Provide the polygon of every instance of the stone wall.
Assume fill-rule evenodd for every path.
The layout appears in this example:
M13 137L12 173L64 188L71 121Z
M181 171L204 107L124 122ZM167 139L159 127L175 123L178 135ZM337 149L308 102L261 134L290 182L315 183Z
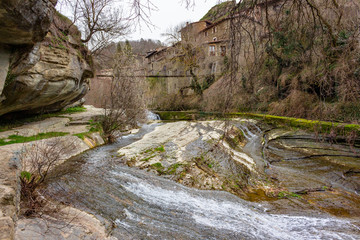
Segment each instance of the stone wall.
M85 97L85 104L90 105L92 105L96 107L104 107L105 103L109 101L111 84L112 76L111 78L112 72L111 70L102 70L97 73L95 77L90 80L90 89L86 96Z

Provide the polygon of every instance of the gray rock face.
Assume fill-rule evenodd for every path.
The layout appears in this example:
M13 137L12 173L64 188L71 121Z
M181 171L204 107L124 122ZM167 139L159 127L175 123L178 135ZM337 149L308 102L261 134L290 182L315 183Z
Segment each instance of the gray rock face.
M0 93L1 93L5 84L6 79L9 66L10 51L5 47L1 45L0 46Z
M65 35L65 28L68 20L59 14L55 14L54 4L56 4L56 0L1 0L0 5L0 41L3 45L0 49L0 115L12 112L18 112L37 113L45 111L55 111L81 99L87 92L89 88L87 79L93 75L92 70L89 64L90 58L86 49L79 40L79 33L75 26L72 32L77 36Z
M21 55L19 63L12 65L10 76L12 80L3 90L3 98L6 98L0 104L0 115L10 112L21 111L25 111L33 113L44 111L52 111L59 110L68 105L82 98L87 92L89 88L87 78L92 77L92 70L87 62L76 47L68 45L64 42L52 43L53 39L56 39L56 32L50 31L43 42L35 44L27 55Z
M0 0L0 42L2 43L14 45L27 44L32 44L41 41L45 36L53 19L54 6L52 1L47 0Z

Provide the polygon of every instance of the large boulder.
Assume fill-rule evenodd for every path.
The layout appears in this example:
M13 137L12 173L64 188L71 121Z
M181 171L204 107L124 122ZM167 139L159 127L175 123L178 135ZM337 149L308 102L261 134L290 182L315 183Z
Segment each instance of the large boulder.
M55 11L54 6L57 0L24 0L20 1L12 0L0 0L0 21L5 22L0 27L0 115L12 112L25 112L30 114L51 111L57 111L68 105L81 99L87 92L89 88L88 79L93 76L90 57L86 48L80 41L80 33L74 25L69 28L71 24L68 19Z
M54 6L55 1L45 0L0 0L0 43L11 44L11 45L28 44L32 44L41 41L45 36L49 28L53 18Z

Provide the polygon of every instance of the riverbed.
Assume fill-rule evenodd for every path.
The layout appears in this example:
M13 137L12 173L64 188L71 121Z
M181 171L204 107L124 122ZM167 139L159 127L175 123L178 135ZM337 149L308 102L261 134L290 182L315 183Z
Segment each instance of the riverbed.
M101 220L112 223L108 226L108 233L119 239L360 239L359 215L358 177L355 170L359 168L358 152L353 146L339 146L333 143L314 141L309 134L279 129L274 129L261 123L239 119L226 124L220 121L157 123L143 125L138 132L120 138L116 143L91 150L84 154L68 160L54 171L46 189L49 197L91 213ZM219 142L223 133L230 126L230 140ZM351 171L355 173L339 180L336 175ZM324 151L328 154L320 154L316 151ZM290 140L285 136L293 136ZM242 140L238 135L239 129Z

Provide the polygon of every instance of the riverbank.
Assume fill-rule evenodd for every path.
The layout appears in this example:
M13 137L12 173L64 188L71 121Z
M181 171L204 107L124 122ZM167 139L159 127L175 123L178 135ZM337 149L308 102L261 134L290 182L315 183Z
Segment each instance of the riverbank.
M168 217L182 207L190 205L199 214L207 214L206 203L203 209L198 209L186 200L171 202L173 196L181 197L184 191L193 193L202 198L211 195L220 202L222 197L234 200L234 208L246 208L240 211L249 210L249 215L257 214L248 209L258 205L262 221L274 215L283 222L289 219L296 220L298 215L303 218L303 229L314 228L326 235L328 230L315 222L344 221L351 226L347 231L352 235L360 225L359 176L358 172L360 151L356 145L348 145L343 142L331 142L317 139L315 134L298 129L276 127L263 121L246 118L239 118L228 120L163 122L144 126L137 133L126 136L114 144L106 145L75 157L61 165L54 172L61 173L60 177L50 183L46 190L53 199L73 207L65 207L57 218L51 217L19 220L13 234L16 239L26 239L31 236L35 239L52 238L61 234L63 239L79 238L84 239L105 239L110 236L131 239L137 236L144 238L155 231L152 221L153 217L145 212L153 208L153 203L143 206L149 197L152 202L164 201L162 205L176 205L176 209L169 212L161 213ZM243 232L236 232L232 225L238 216L230 216L228 222L221 225L229 227L230 233L225 233L220 229L215 230L205 229L216 236L217 231L225 236L245 236ZM59 138L73 138L88 149L90 148L87 133L79 136L66 135ZM84 113L76 113L80 115L71 115L71 120L76 122L76 126L89 121L81 117ZM160 225L156 229L159 233L166 232L169 227L160 218L156 222ZM195 222L200 229L210 225L216 228L216 218L207 223ZM174 186L165 189L159 188L160 179L167 179L163 186ZM290 236L299 236L295 227L289 231ZM16 150L17 143L1 147ZM185 232L177 232L178 236L189 237ZM151 214L159 214L157 205ZM338 229L334 228L331 233L337 236ZM157 195L155 191L160 191L165 196ZM15 213L18 207L18 203L13 206ZM180 188L175 182L185 186ZM135 186L128 184L134 181ZM144 225L145 229L138 228ZM154 186L148 182L154 182Z
M23 232L25 231L15 227L22 225L23 221L27 222L31 220L23 219L19 221L20 193L20 183L19 178L22 167L18 155L21 150L28 146L39 143L46 144L51 144L55 139L59 139L58 144L64 144L71 143L74 147L65 153L60 157L64 160L72 157L97 146L105 144L99 133L91 130L90 120L103 114L103 110L90 106L86 106L86 111L71 113L58 114L57 116L44 119L40 121L33 121L27 124L0 132L1 145L0 149L1 155L0 170L0 240L14 239L15 234L21 240L21 235L15 233L17 231Z

